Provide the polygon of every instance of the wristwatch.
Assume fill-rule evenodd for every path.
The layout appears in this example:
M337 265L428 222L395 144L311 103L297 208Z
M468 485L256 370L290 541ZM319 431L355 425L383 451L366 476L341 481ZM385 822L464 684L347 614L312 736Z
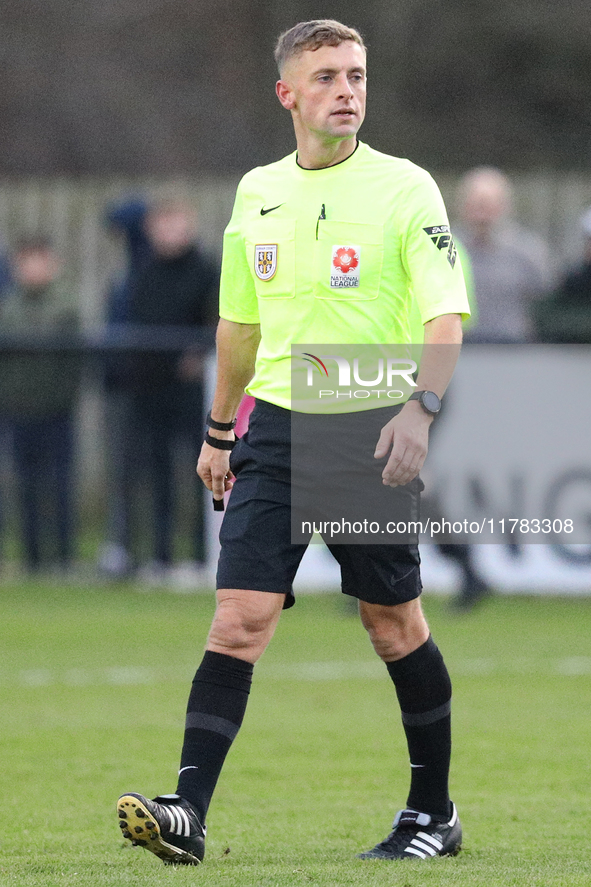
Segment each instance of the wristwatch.
M431 391L425 390L421 391L415 391L407 400L418 400L423 410L429 415L433 417L439 413L441 409L441 400L437 394Z

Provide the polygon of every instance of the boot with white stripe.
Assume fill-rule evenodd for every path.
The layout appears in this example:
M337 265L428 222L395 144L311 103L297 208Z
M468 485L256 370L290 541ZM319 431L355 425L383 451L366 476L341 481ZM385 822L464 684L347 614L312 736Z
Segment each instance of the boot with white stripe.
M150 800L136 793L129 793L121 796L118 801L117 808L119 823L123 836L135 846L141 846L155 854L167 864L197 865L203 860L205 849L205 826L202 826L192 806L178 795L166 795Z
M409 809L399 811L396 816L391 834L382 842L376 845L373 849L358 855L362 859L426 859L437 856L454 856L461 850L462 830L455 806L452 803L452 814L449 821L438 821L428 814Z

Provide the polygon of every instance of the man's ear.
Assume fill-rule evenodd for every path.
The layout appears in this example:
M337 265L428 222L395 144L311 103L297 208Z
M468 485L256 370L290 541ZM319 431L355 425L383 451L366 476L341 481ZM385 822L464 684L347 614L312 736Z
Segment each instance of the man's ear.
M291 89L287 82L279 79L276 84L276 94L282 106L288 110L292 110L295 106L295 98Z

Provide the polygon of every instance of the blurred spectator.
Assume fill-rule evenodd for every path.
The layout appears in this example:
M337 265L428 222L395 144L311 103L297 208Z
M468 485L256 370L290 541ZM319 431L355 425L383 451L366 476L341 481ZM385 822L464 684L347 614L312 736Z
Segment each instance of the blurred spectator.
M0 242L0 302L13 282L13 278L8 255L2 242Z
M465 336L466 342L493 343L515 343L531 341L533 337L532 303L548 293L552 284L548 251L543 241L535 234L516 223L512 218L512 188L508 177L499 170L491 167L478 167L468 172L460 182L458 190L458 206L459 224L454 228L471 262L477 310L477 320Z
M547 293L552 285L548 250L541 239L515 222L512 217L512 188L508 177L498 169L490 167L477 167L468 172L459 183L457 201L459 224L454 228L462 247L460 254L469 257L474 291L472 305L475 310L470 326L465 330L464 341L468 343L505 344L522 343L533 340L533 304ZM491 590L478 571L474 556L474 547L467 544L442 544L437 547L443 555L457 564L462 576L460 588L451 605L457 610L469 610L479 601L490 594Z
M538 336L541 341L556 343L591 344L591 207L581 217L580 224L584 239L584 243L582 259L577 267L569 271L559 284L551 297L537 304L535 314Z
M0 239L0 302L8 288L12 282L12 275L8 258L3 242ZM5 425L0 417L0 453L8 451L9 446L7 443L8 433ZM4 509L4 503L0 483L0 545L1 546L4 539L4 528L5 524ZM0 547L0 561L3 553Z
M127 442L132 432L131 397L128 381L128 361L125 355L115 352L105 358L104 392L107 472L107 540L101 547L99 554L99 569L112 578L121 578L132 571L130 499L127 452ZM149 204L142 196L136 195L117 202L108 207L105 218L109 231L121 240L125 256L125 267L122 275L112 282L107 297L106 320L106 335L117 335L121 325L129 322L131 298L138 275L152 256L152 249L144 226Z
M134 354L128 358L125 386L129 394L132 422L126 449L127 478L125 486L129 514L136 496L148 487L153 499L153 571L156 576L164 575L173 562L173 532L177 499L174 474L174 454L180 439L190 439L192 448L190 472L193 484L194 523L192 559L201 564L205 558L203 528L203 496L195 474L196 459L202 440L203 411L202 360L196 353L180 349ZM145 220L145 228L152 254L132 281L127 319L130 324L174 328L212 326L217 318L218 270L196 242L197 218L193 210L182 200L171 199L158 202L149 208Z
M52 349L52 341L61 340L63 344L78 329L79 317L75 295L62 278L60 261L49 239L42 237L27 237L17 242L12 263L14 283L0 302L0 324L4 333L20 336L38 335L40 339L49 338L48 349L35 353L23 351L3 354L0 372L0 413L11 431L26 564L29 570L34 571L49 563L66 568L70 565L73 552L72 476L73 459L74 415L80 380L80 360L76 354Z
M108 295L107 312L107 324L125 323L128 319L130 300L135 279L152 255L152 250L145 228L145 221L148 209L147 201L141 196L136 195L117 202L108 207L105 216L105 221L110 231L122 240L124 250L126 254L125 270L121 278L113 282Z

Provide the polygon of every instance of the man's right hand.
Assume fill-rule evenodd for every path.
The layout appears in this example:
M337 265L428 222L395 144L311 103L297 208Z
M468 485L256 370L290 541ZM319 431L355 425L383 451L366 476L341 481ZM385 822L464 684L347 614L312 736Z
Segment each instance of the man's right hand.
M217 449L204 441L200 454L197 466L197 472L207 488L212 492L214 500L222 500L225 492L232 488L235 478L229 467L230 451ZM213 432L212 436L225 440L234 440L233 432Z

